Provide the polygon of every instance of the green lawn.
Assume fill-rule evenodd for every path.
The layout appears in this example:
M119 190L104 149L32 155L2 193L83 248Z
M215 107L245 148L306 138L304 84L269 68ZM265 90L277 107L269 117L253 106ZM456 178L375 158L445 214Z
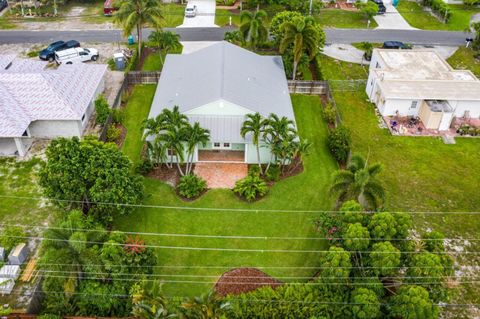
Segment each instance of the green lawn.
M164 4L163 7L162 12L164 19L164 27L176 27L182 24L183 23L185 6L180 4L171 3L169 4Z
M349 28L367 28L367 20L363 14L359 12L342 10L338 9L322 9L320 13L315 16L316 21L320 23L324 27ZM374 28L377 27L377 23L371 18L370 28Z
M324 55L321 55L321 67L322 73L324 78L330 80L353 80L366 79L368 76L368 66L363 66L359 64L339 61Z
M216 9L215 18L215 24L221 27L225 26L229 26L229 17L232 17L232 26L239 26L240 24L240 15L237 13L232 13L231 11L224 9Z
M18 161L11 159L0 158L0 195L7 196L16 196L37 197L42 196L40 187L38 184L38 178L37 173L40 167L40 161L35 159L28 161ZM29 225L37 225L42 224L48 221L49 217L53 217L58 210L42 201L17 198L0 198L0 222L13 224L18 223Z
M474 54L473 50L464 47L460 47L452 56L447 59L448 63L455 69L468 69L472 71L477 77L480 77L480 61L474 58Z
M142 66L142 70L145 71L160 71L162 70L165 59L167 52L162 52L161 54L162 58L160 58L160 54L157 52L152 52L146 57ZM168 53L171 54L180 54L183 49L182 45L179 49L180 50L176 50L169 52Z
M145 204L154 205L201 207L267 209L331 209L332 199L326 196L331 179L331 174L337 167L325 146L326 126L320 115L320 101L317 96L292 96L298 128L301 136L313 142L313 152L306 158L304 173L277 183L265 198L252 204L241 201L229 190L211 190L195 202L185 202L179 199L171 187L157 180L145 179L145 184L148 195ZM214 235L229 235L318 237L313 223L316 215L306 213L226 212L204 211L200 212L153 208L140 208L129 216L116 221L116 227L122 230L163 233L184 233ZM215 278L175 278L179 280L213 281L226 270L236 266L255 266L260 267L277 266L316 266L318 262L318 254L300 253L275 253L208 251L190 251L171 249L158 249L157 253L159 264L164 266L175 265L201 266L193 269L160 269L157 274L165 274L213 276ZM327 247L326 242L315 240L297 240L219 239L152 237L147 239L148 243L161 245L258 249L295 249L302 250L317 249L321 250ZM168 294L178 296L193 295L205 292L213 284L177 284L165 283L165 289ZM274 276L312 276L314 271L302 269L274 269L266 268L266 272ZM219 266L225 268L217 269L201 268L204 266ZM128 156L137 155L129 151ZM141 96L142 100L147 97Z
M156 85L137 85L133 90L125 109L125 118L124 125L127 130L127 135L122 148L123 152L135 163L139 161L142 147L141 138L143 133L141 127L143 120L147 118L156 88Z
M449 5L452 11L452 15L448 23L443 23L436 18L432 16L429 12L423 11L422 6L416 2L403 0L399 2L398 10L408 23L413 27L421 29L434 30L443 30L462 31L469 27L471 16L476 13L480 12L479 8L464 6L466 5Z

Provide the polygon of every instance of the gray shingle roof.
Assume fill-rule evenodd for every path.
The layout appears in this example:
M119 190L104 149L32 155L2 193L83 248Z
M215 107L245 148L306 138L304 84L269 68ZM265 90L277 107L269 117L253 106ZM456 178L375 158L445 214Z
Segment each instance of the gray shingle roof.
M198 107L220 100L224 100L247 109L253 113L258 112L266 117L271 113L294 120L294 115L286 78L281 57L277 56L261 56L224 41L195 52L183 55L167 55L149 115L150 118L157 116L165 108L179 107L181 112L187 112ZM212 141L222 141L236 143L246 142L240 135L240 129L244 120L244 116L219 115L188 115L191 122L199 122L202 127L209 129Z
M289 94L288 86L281 57L277 56L261 56L249 51L224 41L195 52L184 55L167 55L149 117L153 117L160 113L162 109L178 105L182 113L206 104L222 99L246 108L254 112L258 112L265 116L272 113L294 119L294 115Z

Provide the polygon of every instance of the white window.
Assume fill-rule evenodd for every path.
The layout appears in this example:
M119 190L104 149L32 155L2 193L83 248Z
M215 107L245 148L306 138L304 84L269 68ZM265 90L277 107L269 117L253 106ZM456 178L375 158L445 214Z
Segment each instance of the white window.
M418 101L412 101L410 108L411 110L412 108L412 110L417 108Z
M231 149L231 143L227 142L214 142L213 145L213 149Z

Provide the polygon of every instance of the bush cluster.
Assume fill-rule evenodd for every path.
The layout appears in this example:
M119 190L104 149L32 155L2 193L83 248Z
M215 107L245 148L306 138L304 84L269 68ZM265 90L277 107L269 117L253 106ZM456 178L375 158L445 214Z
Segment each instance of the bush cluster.
M448 6L443 0L423 0L423 5L426 6L430 7L433 11L440 15L441 15L442 19L444 19L445 23L447 23L451 17L452 14L449 7Z
M97 124L104 125L106 122L111 113L112 112L106 99L103 95L100 95L95 101L96 121Z
M461 135L480 136L480 128L475 127L467 125L462 125L458 130L457 128L457 133Z
M113 125L110 125L107 131L106 138L108 142L115 142L120 136L122 132L121 129Z
M206 181L196 175L192 174L188 174L181 177L180 182L177 187L179 194L184 197L188 199L194 198L200 196L207 186Z
M245 178L237 181L233 190L237 194L243 198L250 202L260 198L266 195L268 191L268 187L265 181L257 174L249 173Z
M332 103L327 103L322 110L322 116L325 121L329 124L334 125L336 121L336 111Z
M331 152L333 156L338 162L342 163L346 163L350 152L351 144L351 134L349 129L344 126L339 126L329 131L327 141L328 147Z

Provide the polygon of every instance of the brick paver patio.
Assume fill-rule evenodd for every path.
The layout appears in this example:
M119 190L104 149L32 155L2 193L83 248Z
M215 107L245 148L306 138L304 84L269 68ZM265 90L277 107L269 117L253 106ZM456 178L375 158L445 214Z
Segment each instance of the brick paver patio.
M248 170L248 165L244 163L196 163L195 166L194 173L198 176L202 178L207 181L208 188L233 188L236 181L243 178L247 176Z

